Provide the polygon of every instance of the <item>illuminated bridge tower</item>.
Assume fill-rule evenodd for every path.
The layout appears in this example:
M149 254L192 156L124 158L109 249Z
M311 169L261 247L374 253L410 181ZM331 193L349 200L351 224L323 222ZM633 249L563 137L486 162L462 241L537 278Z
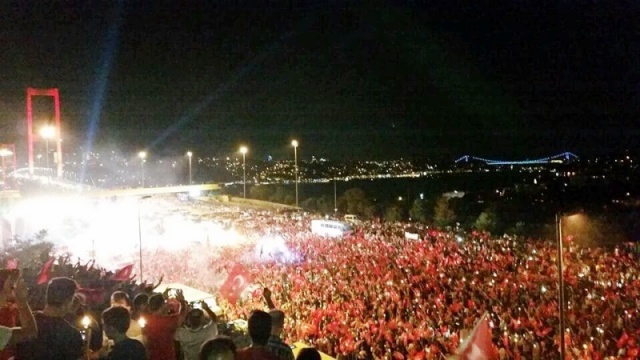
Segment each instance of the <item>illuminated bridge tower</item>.
M32 97L37 96L48 96L54 98L55 124L55 133L54 137L56 145L56 152L54 156L54 163L57 163L57 176L62 178L63 172L62 145L61 144L61 128L60 107L59 92L57 88L43 89L27 88L27 113L28 159L29 170L30 174L34 174L34 161L33 142L34 138L33 127Z

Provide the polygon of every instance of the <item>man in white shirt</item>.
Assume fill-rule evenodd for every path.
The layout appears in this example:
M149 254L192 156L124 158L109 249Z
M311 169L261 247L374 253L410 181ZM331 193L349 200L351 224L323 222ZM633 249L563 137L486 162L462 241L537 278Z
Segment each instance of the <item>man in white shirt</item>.
M175 335L175 339L179 342L184 355L184 360L197 360L201 346L208 340L213 338L218 334L217 327L217 319L215 314L205 302L200 302L202 310L195 308L189 311L185 319L184 326L177 329ZM207 323L204 315L205 311L211 320Z

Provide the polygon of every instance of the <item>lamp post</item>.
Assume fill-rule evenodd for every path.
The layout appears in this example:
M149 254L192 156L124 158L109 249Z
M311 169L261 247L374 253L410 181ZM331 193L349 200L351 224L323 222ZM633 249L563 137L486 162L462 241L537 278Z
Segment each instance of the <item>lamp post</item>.
M242 155L243 159L243 198L246 198L246 153L248 152L248 148L245 146L241 146L239 150Z
M337 180L334 176L334 214L337 214Z
M1 148L3 149L0 149L0 154L2 165L2 171L3 187L7 186L6 185L6 172L5 157L8 156L13 155L13 152L10 150L5 148Z
M46 159L46 164L47 172L48 174L50 170L49 155L49 140L53 138L55 135L55 129L53 126L45 125L47 126L43 126L40 130L40 134L43 139L45 139L46 153L45 155Z
M140 157L141 163L141 184L143 188L145 185L145 171L144 164L146 160L147 154L147 152L145 151L140 151L138 154L139 159Z
M188 159L189 180L189 185L192 185L192 159L193 153L190 151L188 151L186 155L187 155Z
M294 150L294 158L295 170L294 168L295 174L295 202L297 208L298 206L298 171L297 152L297 148L299 144L297 140L292 140L291 145L293 146Z
M140 201L147 199L151 197L150 195L146 195L148 196L143 196L139 198L138 197L137 206L137 215L138 225L139 255L139 259L140 283L144 282L143 281L143 270L142 243L141 220Z
M558 276L559 292L558 291L559 299L559 322L560 344L560 351L561 359L565 359L566 350L565 345L565 298L564 287L563 264L563 219L572 217L578 215L578 213L562 214L564 213L557 213L555 218L556 224L557 257Z

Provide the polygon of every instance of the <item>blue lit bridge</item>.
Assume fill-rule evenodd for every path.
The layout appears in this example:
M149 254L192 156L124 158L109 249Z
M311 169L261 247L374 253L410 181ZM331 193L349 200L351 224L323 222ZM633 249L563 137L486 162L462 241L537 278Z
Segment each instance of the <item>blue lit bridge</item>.
M555 163L568 163L579 159L579 157L573 153L569 152L565 152L563 153L547 157L537 159L514 161L498 160L494 160L488 159L467 155L461 157L454 161L457 164L461 164L473 162L482 162L488 165L493 165L497 166L502 165L537 165Z

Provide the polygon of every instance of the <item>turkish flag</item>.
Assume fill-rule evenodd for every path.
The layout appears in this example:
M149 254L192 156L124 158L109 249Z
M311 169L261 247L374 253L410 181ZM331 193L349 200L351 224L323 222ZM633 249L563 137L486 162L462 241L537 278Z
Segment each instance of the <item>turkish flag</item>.
M9 270L13 270L18 268L18 261L15 259L9 259L11 260L7 260L5 268Z
M486 312L476 324L471 333L458 349L457 354L461 359L470 360L494 360L498 359L498 354L493 347L491 331L489 325L489 317Z
M229 273L228 277L224 284L220 287L219 291L220 295L227 299L229 303L235 304L244 290L250 285L252 280L249 272L240 264L236 263L233 267Z
M616 344L617 344L618 349L619 349L625 346L629 340L630 338L626 331L624 331L621 337L618 339Z
M40 285L47 283L49 281L50 273L51 269L52 269L55 258L52 257L45 263L41 269L41 271L37 279L37 284Z
M536 335L540 337L546 337L553 329L550 327L548 327L543 330L539 331L536 331Z
M132 275L134 264L130 264L125 266L119 270L112 276L112 280L119 281L129 281L132 277Z

